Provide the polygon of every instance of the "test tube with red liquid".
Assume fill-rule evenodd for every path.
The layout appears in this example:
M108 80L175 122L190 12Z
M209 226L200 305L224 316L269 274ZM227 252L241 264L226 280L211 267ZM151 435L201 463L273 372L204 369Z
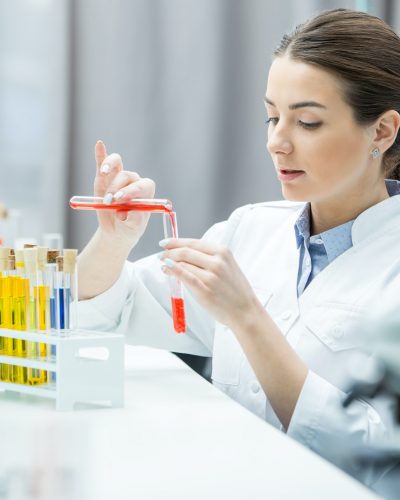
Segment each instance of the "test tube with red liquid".
M168 238L172 237L177 238L178 234L176 214L172 209L172 203L167 199L134 199L120 202L116 201L106 205L101 197L74 196L70 200L70 207L74 209L83 210L106 210L129 211L138 211L158 213L163 213L164 238ZM185 333L186 329L186 324L184 302L182 284L177 278L168 276L171 294L171 303L174 329L177 334Z
M168 276L171 293L171 302L174 327L176 333L184 333L186 329L186 325L184 303L182 285L181 281L172 276ZM176 214L175 212L163 213L164 238L174 237L172 238L178 238L178 234Z

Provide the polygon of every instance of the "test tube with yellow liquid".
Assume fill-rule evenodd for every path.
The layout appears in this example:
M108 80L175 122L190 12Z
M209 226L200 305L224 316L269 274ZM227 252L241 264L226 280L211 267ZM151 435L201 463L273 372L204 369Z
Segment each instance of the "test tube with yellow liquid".
M26 277L29 279L29 306L27 310L27 320L30 330L38 331L40 326L38 297L39 299L38 288L38 251L36 247L32 248L24 248L24 260ZM42 370L32 368L28 368L28 384L35 385L43 383L46 377L46 371L43 376ZM40 343L29 341L27 346L28 356L29 358L40 359Z
M11 277L9 276L8 265L8 258L11 253L11 248L0 247L0 271L1 275L0 300L0 328L9 329L12 327L12 317L11 313L12 309L12 298ZM7 382L12 382L12 368L10 365L2 363L0 366L0 380ZM12 339L0 335L0 354L5 355L10 355L10 341L12 351Z
M73 330L77 328L77 323L78 291L77 268L77 257L78 251L75 249L64 249L63 253L64 261L63 265L64 283L65 317L65 330Z
M15 255L13 254L8 256L8 277L10 281L10 294L11 298L10 309L10 328L16 330L20 330L20 320L18 308L19 283L20 279L16 274L15 261ZM18 366L14 365L9 367L10 382L19 383L19 373ZM17 356L17 339L11 337L8 342L8 355L13 356Z
M50 303L50 288L51 284L49 280L49 274L47 271L48 247L38 247L38 279L36 291L36 296L38 320L38 331L46 334L51 328ZM39 348L41 357L46 358L50 350L46 343L40 343ZM48 373L42 369L42 383L46 383L48 380Z
M25 277L25 270L22 250L15 250L15 264L16 276L14 300L15 322L15 328L18 330L27 331L27 317L26 319L27 306L26 291L28 283ZM16 339L16 351L15 355L21 358L27 358L27 341L22 339ZM17 382L21 384L26 384L28 381L28 371L27 367L19 366L17 367Z

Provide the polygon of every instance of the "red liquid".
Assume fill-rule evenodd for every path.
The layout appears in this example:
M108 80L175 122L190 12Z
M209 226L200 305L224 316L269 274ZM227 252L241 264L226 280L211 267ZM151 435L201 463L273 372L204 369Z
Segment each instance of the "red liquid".
M159 212L164 213L166 212L171 213L172 209L170 206L164 205L153 205L149 203L133 203L135 204L126 203L120 202L122 203L115 202L110 204L98 203L85 203L81 202L77 203L73 202L70 202L70 207L74 209L89 210L106 210L129 211L136 211Z
M171 297L172 308L173 320L174 328L176 333L185 333L186 329L186 322L185 315L184 302L183 298ZM175 214L174 212L170 212L169 215L172 231L172 235L175 239L178 237Z
M171 300L172 306L173 320L174 328L176 333L184 333L186 330L185 312L184 307L184 301L182 298L172 297Z

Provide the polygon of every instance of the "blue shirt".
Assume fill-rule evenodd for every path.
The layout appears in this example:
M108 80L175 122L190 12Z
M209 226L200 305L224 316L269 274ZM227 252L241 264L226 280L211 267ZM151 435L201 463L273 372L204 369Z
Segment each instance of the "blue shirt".
M297 246L299 250L299 266L297 284L297 292L299 297L308 285L326 266L352 246L352 242L351 231L354 219L317 235L310 236L310 226L311 214L310 203L307 203L300 214L295 224L295 231ZM400 182L395 180L386 180L386 187L390 196L400 194Z

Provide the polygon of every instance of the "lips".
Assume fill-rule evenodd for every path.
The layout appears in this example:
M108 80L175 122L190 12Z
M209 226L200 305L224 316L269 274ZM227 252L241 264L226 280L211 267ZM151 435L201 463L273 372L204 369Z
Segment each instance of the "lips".
M286 169L279 168L278 171L278 179L282 181L290 181L296 179L306 173L302 170Z
M289 169L279 168L278 170L283 173L286 174L294 173L299 172L305 172L301 170Z

